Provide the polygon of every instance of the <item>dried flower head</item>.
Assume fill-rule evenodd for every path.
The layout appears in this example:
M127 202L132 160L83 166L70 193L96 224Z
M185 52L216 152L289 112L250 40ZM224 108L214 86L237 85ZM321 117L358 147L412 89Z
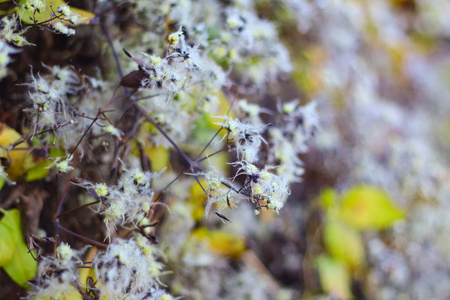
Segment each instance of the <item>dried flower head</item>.
M217 123L217 125L221 125L228 130L228 140L233 143L236 150L237 154L239 160L244 160L249 162L253 162L258 159L259 148L262 142L267 143L261 135L260 136L259 130L250 124L242 124L239 120L228 117L221 117L225 121L222 123Z

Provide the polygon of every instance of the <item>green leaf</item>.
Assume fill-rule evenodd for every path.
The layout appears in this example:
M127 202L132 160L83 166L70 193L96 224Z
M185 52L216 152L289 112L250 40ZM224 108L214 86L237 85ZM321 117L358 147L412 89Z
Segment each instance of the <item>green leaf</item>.
M66 155L66 153L64 149L65 148L51 148L49 152L50 156L53 157L61 157Z
M404 218L405 214L382 189L374 186L363 185L359 185L350 189L343 195L340 210L341 218L347 223L357 229L363 230L368 229L384 229L392 226L395 221Z
M0 191L2 189L5 183L6 182L4 178L0 178Z
M28 251L29 251L24 241L21 228L20 211L16 209L14 209L7 211L0 209L1 212L5 214L5 217L8 217L7 221L10 226L11 240L16 241L16 244L12 258L8 262L3 265L5 272L17 283L22 286L26 286L26 282L34 278L37 270L37 263Z
M0 222L0 267L4 265L9 262L12 258L17 244L19 235L16 219L18 212L20 222L20 212L17 210L4 211L6 210L0 210L3 216Z
M33 24L33 14L35 19L39 23L48 21L51 17L52 11L56 12L59 6L66 3L62 0L45 0L45 9L39 13L35 13L32 11L27 10L22 7L28 0L20 0L19 5L15 9L23 22L27 24ZM80 15L80 22L76 25L85 24L89 24L91 20L95 18L95 14L78 8L70 7L71 11L76 14ZM73 25L67 21L62 21L66 25Z
M14 255L10 261L6 264L3 267L6 273L18 284L25 287L27 282L35 277L38 265L30 253L28 253L28 248L22 239L17 245Z
M218 126L213 125L211 121L211 117L208 114L204 113L194 121L195 126L195 130L193 132L193 138L201 144L206 144L217 129L215 128Z
M321 285L324 291L333 296L333 298L343 299L347 299L351 298L351 293L350 289L351 281L349 273L344 263L340 261L325 255L321 255L316 258L316 265L318 269Z
M340 221L334 220L330 220L326 222L324 230L324 243L328 252L332 257L345 263L350 269L354 270L364 263L365 253L363 240L360 233L353 228Z
M46 160L28 169L27 170L26 178L24 179L29 182L41 179L46 177L51 169L47 168L52 164L51 160Z

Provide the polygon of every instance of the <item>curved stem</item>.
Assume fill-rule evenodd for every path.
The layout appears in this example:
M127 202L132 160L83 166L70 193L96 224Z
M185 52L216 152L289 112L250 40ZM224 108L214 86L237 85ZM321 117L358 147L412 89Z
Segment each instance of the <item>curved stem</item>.
M176 150L191 166L191 168L197 164L189 158L179 147L167 134L148 114L145 109L135 102L134 103L135 106L144 117L144 118L155 126L160 133L164 135L164 136L172 145Z
M94 240L86 237L82 235L76 233L60 225L58 225L59 229L72 235L76 237L84 240L90 243L99 247L106 248L107 248L108 245Z

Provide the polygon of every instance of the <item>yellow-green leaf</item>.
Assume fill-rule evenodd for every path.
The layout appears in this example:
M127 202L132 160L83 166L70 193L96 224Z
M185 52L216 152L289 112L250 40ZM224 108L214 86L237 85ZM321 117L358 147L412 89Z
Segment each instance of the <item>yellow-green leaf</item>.
M379 188L374 186L363 185L359 185L349 189L343 196L340 211L342 219L350 225L358 229L384 229L390 227L397 220L404 218L405 214L402 209L395 204L386 192Z
M36 273L37 269L37 263L28 251L29 251L24 241L23 240L18 243L16 248L15 253L11 260L6 264L3 267L7 274L18 284L22 286L26 286L26 284L29 280L33 279Z
M27 157L24 162L24 167L27 172L25 179L29 182L41 179L46 177L50 171L49 167L52 163L53 160L47 159L43 156L39 157L33 153ZM65 155L65 151L61 148L51 148L49 152L51 157L61 157Z
M17 210L9 210L11 211L0 210L2 215L0 222L0 267L4 265L12 259L17 244L18 238L18 229L16 225L16 214L18 213L20 219L20 212Z
M332 257L345 263L350 269L354 270L364 263L365 250L363 241L360 233L353 228L340 221L334 220L330 220L326 222L324 230L324 243L328 252Z
M37 263L28 251L29 251L24 241L21 228L20 211L16 209L8 211L1 210L1 212L7 214L10 219L12 231L11 232L11 237L13 240L16 239L16 246L12 257L7 263L3 265L5 271L16 283L22 286L26 286L26 282L30 280L35 276L37 269Z
M351 293L350 289L351 281L349 273L344 263L340 261L325 255L321 255L316 258L316 264L319 274L320 282L323 290L327 293L333 296L338 299L347 299L351 298Z
M51 165L51 161L50 160L46 160L40 163L39 163L28 169L27 170L26 178L24 179L29 182L41 179L46 177L51 169L47 168Z
M336 202L336 193L334 189L328 188L322 191L321 192L319 197L320 201L320 205L321 204L323 208L327 209L333 206Z
M39 23L44 22L50 20L52 12L56 12L61 5L66 4L63 0L45 0L45 8L40 12L33 13L33 11L27 10L22 7L28 0L19 0L19 5L15 8L22 21L27 24L33 24L33 14L35 19ZM78 8L70 7L71 11L79 15L80 22L75 25L85 24L89 24L91 20L95 18L95 14ZM66 25L73 25L67 21L62 21Z

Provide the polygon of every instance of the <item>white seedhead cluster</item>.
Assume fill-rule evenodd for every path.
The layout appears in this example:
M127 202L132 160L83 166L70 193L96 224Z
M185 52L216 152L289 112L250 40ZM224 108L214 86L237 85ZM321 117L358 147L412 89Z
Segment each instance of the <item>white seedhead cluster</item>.
M38 271L38 280L30 283L35 289L28 295L27 299L63 299L77 293L76 289L81 284L86 286L85 291L97 295L102 299L131 299L172 300L171 296L161 289L162 284L158 278L162 274L163 264L157 261L161 255L157 249L149 244L145 238L139 236L134 239L116 239L114 243L110 244L105 251L100 251L96 253L91 264L95 272L96 281L102 282L93 287L86 282L81 282L79 269L85 265L82 260L82 254L86 251L86 247L78 251L71 249L69 245L62 243L57 249L57 257L42 257Z
M124 172L117 185L112 186L108 186L102 183L98 184L94 184L90 182L83 182L80 185L88 189L101 203L99 210L105 216L104 221L108 230L108 238L116 225L134 224L136 226L146 215L149 211L153 203L154 192L151 188L151 181L155 174L148 172L143 172L137 169L130 171Z
M297 100L296 100L279 105L278 110L283 117L283 123L279 126L269 128L269 134L271 138L271 159L273 163L278 165L277 174L281 175L289 182L299 181L304 171L298 155L306 152L308 148L307 143L314 135L314 134L320 127L318 115L316 109L317 103L313 101L304 106L300 106Z
M235 163L239 168L236 176L241 175L245 175L246 177L245 185L250 187L251 198L252 202L257 203L257 209L264 208L276 211L277 213L282 208L290 192L288 185L284 178L270 172L271 167L266 166L265 168L261 170L254 165L244 161Z
M151 247L144 238L140 237L135 240L133 239L127 240L117 239L114 243L110 244L105 252L102 252L95 257L92 263L98 279L101 283L99 290L102 297L108 299L173 299L161 289L159 279L163 265L156 261L157 254L155 249Z
M262 142L267 143L261 135L260 136L259 130L250 124L245 124L241 123L238 119L234 119L230 117L224 117L225 119L222 125L228 132L227 138L235 147L238 159L247 161L251 163L257 160L260 146Z
M37 282L31 284L35 289L28 295L28 299L59 298L74 292L74 286L77 286L79 279L79 273L78 268L82 266L83 262L80 255L85 252L86 248L78 251L74 250L66 243L62 243L57 249L56 253L56 257L42 257L42 261L39 263Z

